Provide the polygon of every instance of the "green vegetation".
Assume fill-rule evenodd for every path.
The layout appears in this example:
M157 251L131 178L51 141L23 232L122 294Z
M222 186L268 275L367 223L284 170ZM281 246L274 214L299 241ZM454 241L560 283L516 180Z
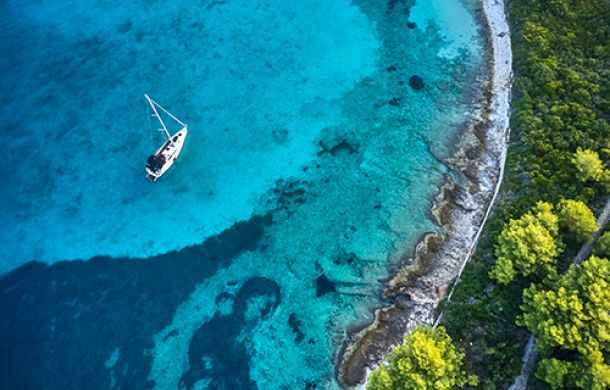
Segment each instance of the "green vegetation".
M565 200L559 203L559 216L561 226L568 232L573 235L578 242L585 242L589 240L594 232L596 232L599 228L595 217L592 212L586 204L580 201L569 200Z
M595 252L598 256L602 256L608 258L610 258L610 232L605 232L599 239L595 248Z
M463 328L456 330L454 325L467 323L478 326L483 337L483 344L465 348L471 353L484 353L484 359L498 359L502 362L508 358L510 340L507 336L515 337L516 331L503 333L497 329L513 328L515 324L525 327L537 336L537 347L541 356L536 375L554 388L569 386L589 389L610 387L610 366L605 363L605 356L610 356L610 261L592 256L581 265L573 265L561 274L556 261L565 243L586 242L599 227L591 210L582 201L562 200L556 208L546 202L539 202L534 208L517 219L511 219L498 235L495 250L496 261L488 275L497 282L495 287L487 281L477 280L473 274L465 273L465 285L458 286L456 299L447 305L450 330L464 332ZM484 375L485 387L493 388L499 379L495 376ZM465 333L472 340L476 340L476 335ZM510 301L517 302L522 298L522 304L516 305ZM510 369L505 375L515 375ZM471 289L464 294L464 287ZM474 269L471 264L466 270ZM491 340L495 345L490 348Z
M382 366L371 373L367 386L367 390L393 390L397 389L412 390L444 390L462 388L466 385L475 385L479 382L475 376L467 375L463 367L463 353L457 351L450 338L443 327L433 329L428 327L420 326L413 331L410 335L405 337L405 343L393 351L389 360L389 367Z
M610 26L610 7L605 0L580 1L576 0L516 0L511 3L510 19L513 41L515 78L514 89L517 98L514 102L515 112L512 120L513 138L517 138L511 148L507 165L506 190L513 192L516 198L511 201L512 207L530 208L536 200L558 201L567 198L591 201L605 189L601 182L607 174L600 157L609 158L610 125L607 120L610 103Z
M524 277L534 274L545 274L550 272L554 269L555 261L561 250L555 239L558 233L558 218L553 212L553 207L549 203L539 202L533 214L529 212L518 219L511 219L500 233L495 253L497 260L489 275L501 284L507 284L513 281L517 274Z
M529 378L528 389L571 388L598 389L610 388L610 342L609 295L610 271L607 260L593 256L581 265L570 266L576 253L598 228L591 206L597 214L610 189L610 32L610 2L602 0L510 0L510 19L515 73L511 144L509 148L505 176L493 214L486 225L475 255L466 267L451 301L444 303L444 324L452 338L464 348L467 368L480 378L480 389L504 389L519 373L524 346L530 332L536 333L540 355L534 376ZM610 232L605 232L594 249L597 256L610 258Z
M518 323L537 335L537 346L541 358L538 368L537 375L550 384L553 388L572 387L587 389L605 389L610 387L610 366L604 360L610 353L610 261L593 256L579 265L574 265L563 275L545 284L533 285L523 291L523 313L519 318Z
M578 148L572 160L580 176L580 180L584 182L591 181L598 182L606 178L608 174L603 165L603 163L597 152L588 149L584 150Z
M532 212L528 212L517 219L511 219L503 228L498 236L495 251L496 261L488 275L500 284L507 284L513 281L517 276L534 280L540 280L545 277L557 274L557 259L561 253L564 245L562 238L558 233L561 227L567 242L582 243L588 241L599 228L597 221L590 208L583 201L562 200L556 209L548 202L538 202Z

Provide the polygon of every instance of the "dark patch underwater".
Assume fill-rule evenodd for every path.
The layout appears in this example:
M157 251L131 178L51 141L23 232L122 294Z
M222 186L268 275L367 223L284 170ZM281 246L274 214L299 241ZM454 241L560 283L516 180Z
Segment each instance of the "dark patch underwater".
M111 379L105 364L117 346L121 347L119 359L113 367L117 388L130 389L152 388L153 383L147 379L153 358L146 352L153 348L153 336L171 323L176 307L187 298L197 284L230 264L233 258L242 252L256 250L266 225L271 224L271 215L237 223L217 236L207 239L203 244L145 259L97 257L87 261L60 262L50 266L37 262L27 263L0 279L0 389L94 389L111 387ZM212 372L215 383L237 384L247 389L251 384L248 374L249 357L242 347L233 342L247 324L243 316L250 297L269 296L273 298L260 314L263 318L280 303L279 287L272 281L262 278L254 278L245 282L234 301L234 313L224 317L218 314L195 334L189 350L190 357L213 352L226 369ZM198 376L198 365L191 360L193 366L183 379L188 388ZM224 340L232 353L223 350L211 351L219 340Z

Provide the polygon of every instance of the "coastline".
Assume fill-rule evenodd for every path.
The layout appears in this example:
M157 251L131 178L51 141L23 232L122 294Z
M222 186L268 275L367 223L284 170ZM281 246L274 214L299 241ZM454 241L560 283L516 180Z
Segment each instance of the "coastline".
M369 371L379 365L390 350L402 342L403 336L420 323L433 324L436 307L442 299L451 299L450 284L457 283L466 263L474 251L483 227L493 206L502 179L510 130L509 125L512 72L512 56L509 30L505 13L506 0L481 0L481 12L491 53L489 57L490 79L486 92L487 106L483 118L464 133L459 144L458 151L447 163L459 173L464 182L458 183L449 176L436 197L431 212L439 226L443 227L442 235L427 233L416 247L414 262L386 281L383 296L390 306L376 310L374 323L363 329L354 330L340 352L337 373L340 382L348 388L364 384Z

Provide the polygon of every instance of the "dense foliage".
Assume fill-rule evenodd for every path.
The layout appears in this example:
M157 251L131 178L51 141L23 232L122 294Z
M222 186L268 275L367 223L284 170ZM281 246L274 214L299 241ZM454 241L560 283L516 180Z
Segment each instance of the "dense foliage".
M499 286L514 283L521 287L514 289L501 289L502 294L489 296L488 308L493 308L492 302L501 304L509 300L511 293L516 301L522 296L521 314L512 312L517 324L525 327L537 336L537 347L542 357L537 372L537 376L556 388L567 386L602 389L610 385L610 366L605 363L605 354L610 352L610 264L609 260L592 257L579 266L572 265L565 274L560 273L555 260L559 257L564 242L587 242L600 227L588 205L580 201L564 200L555 207L547 202L539 202L534 208L517 219L511 219L503 228L497 238L495 249L496 261L489 274ZM468 314L477 313L473 305L467 305ZM522 295L520 290L530 282L535 282L523 290ZM453 312L452 319L461 318ZM513 326L509 321L501 326Z
M410 335L405 337L405 343L393 351L389 359L389 367L383 366L372 372L367 385L367 390L395 390L399 389L410 390L444 390L462 388L467 384L473 385L477 384L477 378L471 375L467 375L463 367L463 360L464 354L457 350L443 327L433 329L428 327L420 326L413 331Z
M610 232L605 232L599 239L595 248L595 253L599 256L604 256L602 257L610 258Z
M610 387L610 366L605 360L610 354L610 261L593 256L579 265L573 265L563 276L544 284L535 284L523 291L523 314L519 319L519 324L525 326L533 333L537 335L537 347L540 352L541 358L537 374L554 388L570 386L587 389L605 389Z
M585 242L591 238L592 234L598 230L599 226L594 215L588 206L584 203L580 201L569 200L565 200L559 203L559 212L560 226L568 232L573 235L578 242Z
M582 182L586 182L590 181L594 182L598 182L602 181L607 182L608 172L604 167L604 165L597 152L588 149L584 150L578 148L571 161L575 166L579 174L579 178Z
M511 19L516 79L514 85L517 98L514 105L516 109L512 125L518 139L511 152L508 167L512 172L507 178L518 192L517 196L523 196L524 184L531 186L530 200L550 200L555 202L564 197L591 200L604 188L599 185L605 170L598 156L609 158L610 125L607 120L610 104L610 6L606 0L518 0L511 3Z
M535 377L530 377L528 389L575 387L590 389L610 388L608 306L608 260L592 257L580 266L569 266L581 246L598 227L590 206L597 212L610 189L610 34L610 2L603 0L511 0L509 9L515 73L511 144L509 148L505 176L493 215L487 223L476 253L466 268L450 302L444 302L445 324L450 335L465 348L467 366L480 377L481 387L487 389L506 388L520 371L522 353L530 330L537 335L540 355ZM604 257L610 256L610 231L596 243L595 254Z
M528 212L517 219L512 219L505 225L498 236L495 251L496 261L490 272L490 277L500 284L507 284L511 282L518 276L535 280L539 280L545 277L556 275L557 269L556 261L564 246L562 237L559 233L559 227L562 227L563 236L568 242L581 243L588 241L599 228L597 221L590 208L583 201L562 200L555 209L549 202L538 202L533 211Z
M489 275L503 285L513 281L517 274L524 277L534 274L547 274L554 269L555 261L559 254L561 246L556 244L556 239L558 232L558 217L552 212L553 208L551 204L544 202L539 202L533 214L529 212L517 219L511 219L501 232L499 236L495 252L497 260Z

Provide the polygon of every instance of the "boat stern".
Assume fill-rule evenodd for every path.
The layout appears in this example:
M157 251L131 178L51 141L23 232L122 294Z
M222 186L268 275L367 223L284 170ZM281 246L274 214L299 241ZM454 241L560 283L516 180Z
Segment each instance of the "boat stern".
M147 171L146 177L149 181L154 182L160 177L152 173L148 170Z

